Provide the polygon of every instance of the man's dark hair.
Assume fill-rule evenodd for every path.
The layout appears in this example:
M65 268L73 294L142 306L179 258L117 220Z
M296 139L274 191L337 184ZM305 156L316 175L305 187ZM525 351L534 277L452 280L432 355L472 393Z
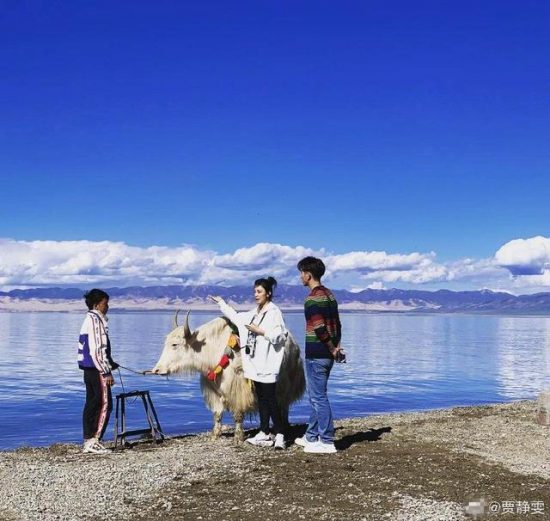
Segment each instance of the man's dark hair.
M268 295L268 300L271 301L273 297L273 291L277 285L277 281L274 277L268 276L270 277L257 279L254 284L254 287L261 286L265 290Z
M109 296L104 290L94 288L84 294L85 302L89 310L92 310L96 304L98 304L105 299L109 300Z
M321 279L325 272L325 265L321 259L310 256L308 256L299 261L297 267L299 271L304 272L309 272L317 280Z

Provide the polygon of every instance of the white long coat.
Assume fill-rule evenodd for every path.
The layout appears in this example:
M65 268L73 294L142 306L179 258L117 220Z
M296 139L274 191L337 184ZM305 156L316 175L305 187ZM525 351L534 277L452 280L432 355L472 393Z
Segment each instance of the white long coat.
M254 381L265 383L273 383L277 381L284 354L284 346L288 333L280 310L273 302L268 302L259 314L256 307L249 311L243 312L237 312L222 299L219 303L220 309L225 316L238 327L241 349L242 363L244 376ZM255 349L250 349L250 353L246 354L246 347L249 336L249 330L244 326L252 323L264 331L265 335L257 335L255 339ZM253 345L252 338L250 344Z

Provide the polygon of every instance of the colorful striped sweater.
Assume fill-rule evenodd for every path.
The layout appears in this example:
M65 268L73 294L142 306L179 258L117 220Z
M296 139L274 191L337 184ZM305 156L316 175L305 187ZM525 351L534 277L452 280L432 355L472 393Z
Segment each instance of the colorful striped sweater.
M341 335L341 324L338 311L338 304L332 292L323 286L316 286L308 296L305 301L306 334L305 353L306 358L332 358L327 344L330 340L335 347L340 343Z

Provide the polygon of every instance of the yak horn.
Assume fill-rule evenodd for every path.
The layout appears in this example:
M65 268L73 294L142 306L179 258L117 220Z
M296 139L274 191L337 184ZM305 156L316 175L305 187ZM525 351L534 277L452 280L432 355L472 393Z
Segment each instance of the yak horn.
M180 310L178 310L175 312L174 321L174 329L178 327L178 323L177 320L178 314Z
M189 338L191 335L191 333L189 325L189 319L190 311L188 311L186 315L186 317L184 327L184 338Z
M190 311L188 311L186 317L184 325L184 337L187 338L191 336L191 333L189 325L189 319ZM181 310L177 310L175 313L174 320L174 329L180 326L178 326L177 318L180 311Z

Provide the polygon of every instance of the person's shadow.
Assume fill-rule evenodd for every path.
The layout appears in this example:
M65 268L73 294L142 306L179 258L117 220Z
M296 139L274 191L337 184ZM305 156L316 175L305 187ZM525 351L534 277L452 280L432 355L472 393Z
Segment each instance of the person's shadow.
M345 436L339 440L335 440L335 445L338 450L346 450L356 443L369 442L374 442L380 440L383 434L392 432L392 428L389 426L385 427L359 432Z
M346 450L356 443L369 442L374 442L380 440L383 434L392 432L392 427L388 426L376 429L371 429L367 431L361 431L353 434L347 435L342 438L334 441L336 448L341 451ZM297 437L302 437L305 433L307 426L306 424L301 424L297 425L291 425L288 430L287 439L293 442ZM337 431L341 429L341 426L335 430Z

